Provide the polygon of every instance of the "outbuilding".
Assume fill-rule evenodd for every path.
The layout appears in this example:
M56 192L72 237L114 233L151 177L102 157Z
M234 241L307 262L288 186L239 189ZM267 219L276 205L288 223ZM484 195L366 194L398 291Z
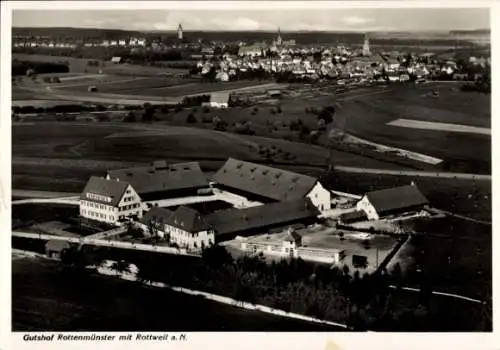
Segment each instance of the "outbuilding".
M114 56L116 57L112 57L111 59L111 63L117 64L121 64L122 62L122 57Z
M374 191L366 193L361 200L357 203L356 207L358 211L364 211L369 220L377 220L385 216L417 210L421 210L429 203L426 197L423 195L415 184L414 184L404 186Z
M47 257L60 260L64 251L65 251L71 248L71 246L69 242L65 240L63 240L54 239L48 241L45 246L45 249Z

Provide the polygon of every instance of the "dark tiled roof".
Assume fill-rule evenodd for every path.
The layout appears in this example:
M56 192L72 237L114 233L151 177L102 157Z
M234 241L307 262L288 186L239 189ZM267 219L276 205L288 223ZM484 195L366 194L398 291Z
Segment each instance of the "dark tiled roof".
M378 214L386 213L424 205L428 204L428 200L420 191L416 185L407 185L399 187L381 190L373 191L366 194L370 202L376 210Z
M174 211L159 207L153 207L145 214L141 220L143 224L147 225L152 221L156 223L161 223L175 227L191 233L200 232L200 231L209 230L212 226L195 210L184 206L180 206Z
M119 181L109 180L103 178L92 176L87 183L84 189L80 198L84 200L104 204L113 206L117 206L119 203L129 185L129 183L123 181ZM111 198L111 202L100 200L93 198L88 198L87 195L89 193L109 197Z
M166 224L173 226L191 233L198 232L211 229L211 225L195 210L185 206L181 206L167 219Z
M279 169L229 158L222 168L214 175L214 180L219 184L278 201L290 200L304 197L313 188L318 179L312 177Z
M313 218L318 216L319 212L307 197L293 200L274 203L243 209L230 209L215 212L207 216L207 221L215 227L216 234L226 234L239 232L253 229L264 228L275 225L292 222L303 219Z
M142 223L146 225L148 225L151 221L156 222L161 222L165 223L168 219L173 213L173 211L169 210L168 209L155 206L153 206L150 210L146 212L140 221Z
M188 189L204 187L208 187L208 182L199 165L200 164L196 162L169 164L165 161L158 161L149 166L137 167L125 169L112 170L108 171L108 175L112 179L129 182L139 194L143 194L184 189Z
M352 211L354 212L349 212L341 214L339 218L340 218L340 220L345 222L349 221L353 221L357 220L366 219L366 213L363 211Z

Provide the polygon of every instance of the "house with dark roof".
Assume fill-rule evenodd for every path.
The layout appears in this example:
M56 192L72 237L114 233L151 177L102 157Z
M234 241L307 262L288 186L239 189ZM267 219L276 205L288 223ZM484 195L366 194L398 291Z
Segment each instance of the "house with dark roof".
M165 161L155 161L151 165L124 169L109 170L105 178L115 180L124 181L130 183L144 201L186 196L196 195L198 190L209 187L207 179L200 167L198 162L190 162L173 164L169 164Z
M93 176L88 181L80 197L80 216L88 219L115 224L122 222L131 217L142 217L141 198L129 183L122 181L111 180Z
M161 237L168 236L169 242L192 251L200 251L205 247L209 247L215 243L214 231L212 225L199 213L195 210L184 206L180 206L174 211L158 207L153 207L145 214L140 222L143 228L149 231L153 230L152 234Z
M218 211L208 215L206 219L214 228L217 241L229 240L237 236L245 236L262 233L276 228L283 228L297 223L310 224L314 223L320 213L318 209L313 205L310 199L306 198L299 198L297 199L278 202L242 209L230 209Z
M338 218L339 223L343 224L347 224L362 221L367 220L367 217L365 212L360 210L355 210L357 211L353 211L342 213Z
M317 178L267 166L230 158L214 176L213 179L217 187L251 199L266 203L295 200L306 198L310 199L313 205L322 211L330 209L331 197L330 192L323 187Z
M369 220L377 220L385 216L414 211L423 209L428 204L428 200L420 191L416 185L412 183L411 185L401 186L400 187L378 190L366 193L361 200L357 203L356 207L358 211L364 211Z
M71 246L69 242L65 240L61 240L53 239L51 240L50 240L45 244L45 248L46 254L49 258L58 259L60 260L64 251L65 251L71 248Z
M153 206L144 214L138 223L142 230L153 236L164 238L165 234L165 223L169 217L174 213L169 209L156 206Z

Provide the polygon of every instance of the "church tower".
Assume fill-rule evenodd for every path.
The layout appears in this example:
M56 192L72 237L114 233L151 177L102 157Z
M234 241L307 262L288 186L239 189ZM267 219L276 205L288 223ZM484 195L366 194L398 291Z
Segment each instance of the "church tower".
M178 40L183 40L183 29L181 24L179 24L177 31L177 36Z
M278 46L282 45L283 41L281 36L281 32L279 27L278 29L278 35L276 41L276 45Z
M362 51L362 55L365 56L369 56L371 55L370 48L369 39L368 34L365 34L364 38L364 42Z

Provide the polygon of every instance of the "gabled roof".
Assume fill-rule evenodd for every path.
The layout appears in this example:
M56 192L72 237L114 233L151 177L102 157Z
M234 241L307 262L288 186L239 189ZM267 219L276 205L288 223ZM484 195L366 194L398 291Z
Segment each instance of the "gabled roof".
M111 179L118 179L121 181L129 182L139 194L143 194L184 189L204 187L208 187L208 182L199 165L199 163L195 162L169 164L165 161L158 161L149 166L136 167L125 169L109 170L108 174Z
M123 181L119 181L109 180L103 178L92 176L87 183L81 195L80 199L93 202L114 206L118 206L119 203L129 185L129 183ZM111 201L106 201L106 200L93 197L91 198L87 197L87 194L93 194L102 196L107 197L111 199Z
M420 191L416 185L407 185L399 187L373 191L366 194L368 199L377 212L378 214L385 213L428 204L428 200Z
M214 176L214 180L219 184L278 201L295 199L305 197L312 189L318 180L312 177L271 167L229 158L223 166Z
M150 210L145 213L140 221L142 223L146 225L147 225L151 222L155 222L157 223L161 222L166 223L168 219L173 213L174 212L170 210L165 208L154 206L150 209Z
M366 219L367 217L365 212L363 211L354 211L350 212L344 213L339 216L339 219L342 221L352 221Z
M227 234L268 227L316 217L320 214L317 209L307 197L293 200L274 203L243 209L232 209L217 211L207 216L207 220L215 229L216 235Z
M191 233L200 232L200 231L209 230L211 226L197 211L191 208L183 206L181 206L168 217L165 223Z

